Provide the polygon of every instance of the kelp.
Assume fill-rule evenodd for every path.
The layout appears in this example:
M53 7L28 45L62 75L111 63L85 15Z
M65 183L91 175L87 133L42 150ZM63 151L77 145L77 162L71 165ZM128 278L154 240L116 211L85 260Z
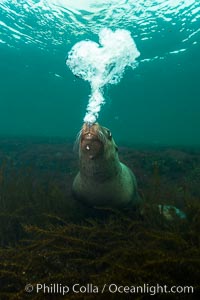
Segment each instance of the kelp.
M76 283L83 285L90 283L99 287L112 283L125 286L134 286L146 284L153 285L157 284L170 286L177 285L193 285L197 294L200 287L200 217L200 194L198 190L196 178L200 165L200 155L195 151L194 163L191 152L189 161L190 165L187 178L180 173L188 167L187 152L183 160L177 158L179 152L173 153L176 158L163 157L163 151L136 152L137 156L132 158L137 167L135 173L139 180L139 187L146 202L136 210L132 209L118 210L107 208L97 208L86 207L80 203L75 202L70 193L72 181L71 167L75 165L73 161L63 159L62 163L68 164L68 173L58 173L61 164L51 170L44 166L41 170L28 166L17 167L13 164L4 160L0 169L0 300L49 299L122 299L133 297L137 299L149 299L149 294L114 294L70 293L64 296L60 294L29 293L24 290L27 283L33 284L34 290L37 283L44 283L48 285L55 283L71 286ZM162 213L158 208L158 204L167 204L176 205L186 213L187 219L180 219L174 216L172 222L165 219ZM158 294L153 299L167 299L168 295ZM191 299L195 295L182 294L180 299ZM169 299L179 299L181 294L174 294ZM50 156L47 165L51 166L50 162L54 159ZM176 182L173 174L180 174ZM127 155L131 158L133 154L129 151ZM31 155L35 157L32 149ZM195 192L192 188L194 183Z
M101 286L105 283L113 283L123 285L140 285L145 282L153 285L157 283L171 285L191 285L199 287L200 271L200 258L198 245L191 245L190 240L184 238L187 232L183 232L177 226L177 232L165 230L146 228L146 225L142 219L136 230L128 231L122 225L121 232L116 219L112 218L108 221L108 225L101 226L101 221L91 224L86 221L83 226L72 223L61 226L57 226L46 229L36 226L23 226L27 236L32 236L29 240L21 240L15 248L1 249L0 253L1 273L1 280L4 284L3 292L9 292L8 285L9 280L14 283L12 292L22 291L21 299L26 299L27 295L22 292L27 282L36 283L45 282L46 285L56 282L71 285L75 283L85 284L91 282L97 286ZM66 299L73 299L74 295L70 294ZM125 224L127 221L127 216L125 216ZM117 227L118 231L113 230ZM83 236L81 239L81 232Z

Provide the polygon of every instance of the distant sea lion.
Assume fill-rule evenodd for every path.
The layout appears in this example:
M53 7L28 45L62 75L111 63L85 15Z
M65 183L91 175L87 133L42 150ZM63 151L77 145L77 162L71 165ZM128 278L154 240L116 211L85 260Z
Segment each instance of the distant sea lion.
M135 177L131 170L127 166L120 162L118 155L118 149L112 137L110 130L96 123L92 124L84 123L80 132L77 138L77 143L79 147L79 165L80 169L74 180L72 190L75 197L76 198L91 206L106 207L116 208L121 207L134 206L138 205L141 201L138 195L137 189L137 185Z

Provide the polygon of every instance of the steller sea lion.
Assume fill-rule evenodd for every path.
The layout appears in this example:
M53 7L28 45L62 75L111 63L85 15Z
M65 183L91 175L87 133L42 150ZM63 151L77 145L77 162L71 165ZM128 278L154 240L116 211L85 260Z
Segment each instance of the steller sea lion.
M75 143L79 146L79 165L80 169L73 183L72 191L75 198L91 206L116 208L134 206L138 205L141 201L137 191L137 185L135 177L131 170L127 166L120 162L118 155L118 149L112 137L110 130L96 123L92 124L84 123Z

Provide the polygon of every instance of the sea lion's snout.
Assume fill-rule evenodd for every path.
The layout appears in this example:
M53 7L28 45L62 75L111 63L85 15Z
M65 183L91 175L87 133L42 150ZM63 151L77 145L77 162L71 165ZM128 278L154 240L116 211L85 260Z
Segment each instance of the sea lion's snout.
M81 132L80 143L80 147L83 154L90 159L93 159L100 155L103 151L103 144L101 140L99 138L99 124L97 123L92 124L88 123L84 123Z

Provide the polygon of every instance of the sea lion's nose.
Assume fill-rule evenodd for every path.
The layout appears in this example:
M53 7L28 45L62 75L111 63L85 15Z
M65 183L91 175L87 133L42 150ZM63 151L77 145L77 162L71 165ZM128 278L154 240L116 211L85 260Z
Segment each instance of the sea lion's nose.
M84 124L89 127L91 127L95 125L99 125L98 124L97 122L85 122Z
M86 122L85 125L85 131L91 133L89 132L93 132L91 131L95 128L95 124L97 123Z
M90 139L95 138L98 136L98 123L93 123L85 122L83 126L82 133L82 137Z
M92 126L92 124L88 122L84 123L84 126L83 127L85 132L90 132L90 130Z
M89 134L92 126L92 124L90 123L88 123L88 130Z
M88 123L86 123L88 131L90 131L90 129L91 129L94 124L95 126L95 123L86 122Z

